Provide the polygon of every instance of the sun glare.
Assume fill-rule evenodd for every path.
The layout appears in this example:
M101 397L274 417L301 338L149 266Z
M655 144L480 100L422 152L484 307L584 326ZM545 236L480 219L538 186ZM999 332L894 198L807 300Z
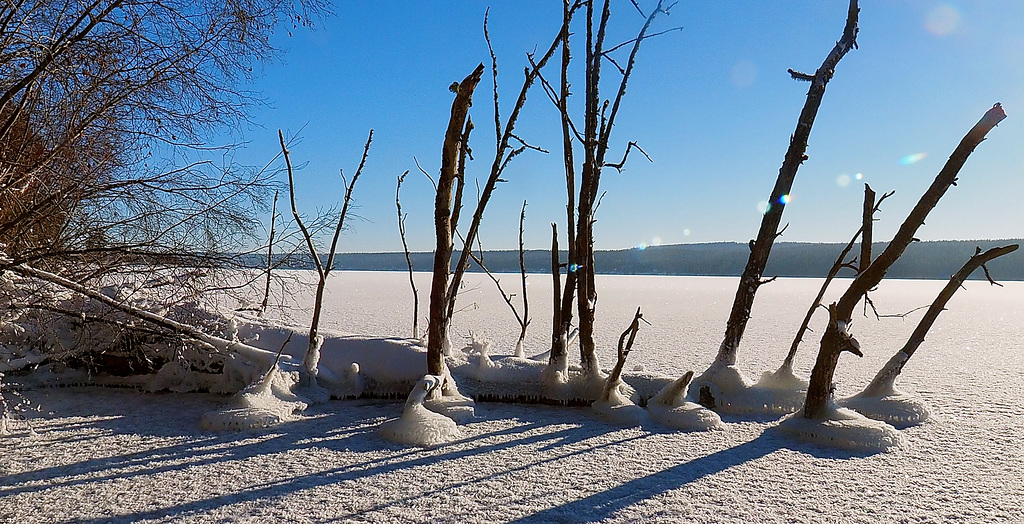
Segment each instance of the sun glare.
M916 163L920 161L926 157L928 153L920 152L921 153L916 153L905 156L900 159L899 162L902 165L911 165Z

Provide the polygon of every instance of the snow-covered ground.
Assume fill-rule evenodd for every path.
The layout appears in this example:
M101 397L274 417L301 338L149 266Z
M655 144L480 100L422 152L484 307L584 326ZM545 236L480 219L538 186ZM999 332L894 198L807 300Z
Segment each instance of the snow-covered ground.
M724 431L684 433L653 425L625 430L601 421L587 408L477 403L475 419L459 426L463 438L432 449L402 446L380 438L377 427L402 413L403 403L372 400L333 401L310 408L302 419L268 429L243 432L205 432L198 425L203 414L227 404L229 398L210 394L151 394L111 388L37 389L22 394L37 409L0 441L0 522L586 522L590 521L945 522L1024 521L1024 361L1020 353L1024 332L1024 283L1007 283L1004 289L973 280L958 292L896 384L924 399L933 415L929 422L902 430L904 448L876 455L844 451L794 441L772 427L777 418L723 416ZM639 305L652 325L642 327L627 365L675 377L688 370L703 371L715 355L737 282L731 278L600 276L597 336L604 368L613 365L614 343ZM323 327L338 332L392 336L410 336L412 300L405 273L348 273L332 275ZM751 380L779 366L819 281L815 279L782 279L761 288L739 357L739 367ZM853 330L866 357L843 356L836 376L838 397L855 394L906 340L921 311L902 319L856 318ZM456 346L472 331L493 341L493 354L512 353L519 326L484 275L470 275L452 328ZM900 313L931 302L944 281L889 281L871 296L883 313ZM550 278L530 276L533 317L526 354L546 351L549 338ZM279 296L274 315L304 326L312 289L299 286ZM797 371L806 377L816 352L816 335L811 333L797 358ZM421 314L425 314L429 275L420 274ZM519 276L505 275L502 284L513 289ZM820 332L825 314L820 311L813 326ZM830 296L836 296L847 282L840 281Z

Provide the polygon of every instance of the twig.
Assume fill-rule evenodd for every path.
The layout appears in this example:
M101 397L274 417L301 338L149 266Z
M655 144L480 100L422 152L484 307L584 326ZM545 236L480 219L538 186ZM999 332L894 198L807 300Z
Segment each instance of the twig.
M413 324L413 338L419 338L418 325L418 307L419 303L418 296L418 291L415 284L413 266L411 256L406 238L406 233L405 222L407 214L403 215L400 200L400 191L403 181L410 171L406 170L403 174L398 177L396 191L396 204L398 219L398 226L405 256L409 272L409 279L414 301Z
M634 148L635 148L641 152L649 162L653 162L650 156L634 141L629 141L621 161L617 163L605 163L604 166L614 168L621 173L623 167L628 157L629 152Z

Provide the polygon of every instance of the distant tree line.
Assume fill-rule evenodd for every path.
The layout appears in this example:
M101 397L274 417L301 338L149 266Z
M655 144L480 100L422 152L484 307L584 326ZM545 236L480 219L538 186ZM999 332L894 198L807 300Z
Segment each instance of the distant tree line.
M596 251L597 273L608 274L703 276L740 276L749 251L747 244L732 242L666 245L618 250ZM1004 243L1020 243L1020 239L1004 240L959 240L914 242L888 273L889 278L946 280L959 269L965 257L970 257L978 246L984 250ZM769 276L821 278L825 276L843 245L836 243L814 243L780 242L775 245L765 273ZM336 268L344 270L371 271L407 271L404 252L383 253L349 253L336 255ZM1000 280L1024 280L1024 253L1015 252L993 261L988 266L1000 275ZM519 273L519 252L514 250L485 251L483 257L490 271L500 273ZM526 250L523 257L529 273L547 273L550 265L550 253L545 250ZM313 264L305 253L278 257L276 267L295 269L313 269ZM433 258L431 251L410 253L414 267L419 271L429 271ZM259 255L250 255L243 258L244 265L259 267L267 262ZM854 277L854 271L845 267L839 272L840 277ZM885 242L873 243L874 251L881 252L886 246ZM985 276L979 273L971 278L981 279ZM479 268L472 266L470 271L477 272Z

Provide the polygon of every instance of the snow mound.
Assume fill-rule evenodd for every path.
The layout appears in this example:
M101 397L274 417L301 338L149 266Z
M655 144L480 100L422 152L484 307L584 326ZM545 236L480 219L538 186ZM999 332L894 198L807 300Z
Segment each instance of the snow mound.
M700 431L725 428L718 414L695 403L687 401L684 396L694 373L690 371L672 383L667 385L649 401L647 408L652 420L666 426L686 431Z
M364 395L380 397L404 396L426 372L426 350L419 339L414 339L337 334L321 330L324 339L319 348L319 355L316 373L318 384L328 390L333 398L350 398ZM298 361L302 360L309 345L308 335L288 326L276 325L260 318L243 318L238 322L235 336L275 352L284 346L283 353Z
M382 437L395 442L425 447L433 447L452 441L461 437L461 433L456 424L451 418L431 411L424 404L426 396L439 387L443 381L443 377L432 375L425 375L415 386L408 396L403 413L399 418L386 421L379 427L378 432Z
M807 419L799 412L788 415L779 422L777 429L784 433L802 440L826 446L858 451L877 452L903 448L903 438L894 427L884 422L870 419L852 410L833 405L824 419Z
M690 398L704 405L713 405L715 410L721 413L743 415L772 414L789 414L802 408L806 393L806 382L786 372L766 373L757 384L750 384L739 369L732 365L714 365L694 381L696 388L690 387Z
M292 391L298 383L300 375L298 371L284 371L278 367L274 367L261 380L247 387L234 396L235 407L205 413L201 420L201 427L206 430L219 431L235 431L268 427L299 419L297 413L308 408L309 401L296 395Z
M605 394L591 405L592 410L602 419L610 423L621 426L641 426L648 418L647 411L635 404L620 392L621 380L615 385L608 388Z
M930 414L924 402L916 396L893 389L880 395L867 395L863 393L841 400L840 404L845 407L856 411L869 418L900 427L906 427L920 424L928 420Z

